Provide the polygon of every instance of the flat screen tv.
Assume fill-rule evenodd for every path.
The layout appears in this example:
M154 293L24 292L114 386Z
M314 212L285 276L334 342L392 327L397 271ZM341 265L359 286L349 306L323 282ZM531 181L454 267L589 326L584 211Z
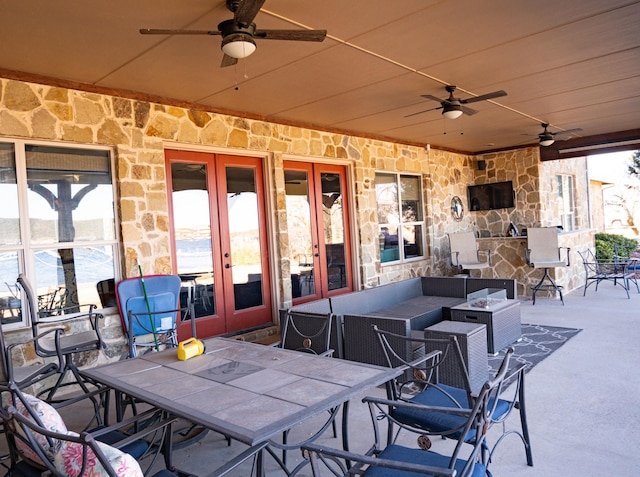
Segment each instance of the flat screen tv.
M500 182L468 186L468 207L470 211L475 211L490 210L514 207L514 193L512 181Z

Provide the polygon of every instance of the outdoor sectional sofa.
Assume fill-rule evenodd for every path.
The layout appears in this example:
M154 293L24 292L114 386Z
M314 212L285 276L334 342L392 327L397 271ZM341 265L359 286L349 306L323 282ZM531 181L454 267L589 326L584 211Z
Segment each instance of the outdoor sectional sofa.
M418 277L306 303L292 307L289 311L325 315L332 320L332 333L331 346L334 350L335 356L354 361L379 365L387 365L372 328L374 324L379 328L404 336L409 336L414 329L421 331L428 327L441 321L450 319L450 308L466 302L467 294L486 288L498 288L505 289L509 299L516 298L517 283L512 279L489 279L465 277ZM404 352L404 358L411 358L415 350L407 348Z

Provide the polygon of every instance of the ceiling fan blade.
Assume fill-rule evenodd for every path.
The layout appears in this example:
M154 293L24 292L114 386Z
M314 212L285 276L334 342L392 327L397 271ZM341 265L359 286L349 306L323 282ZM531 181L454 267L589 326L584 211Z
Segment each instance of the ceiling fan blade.
M442 107L437 107L430 109L421 111L404 116L405 118L421 114L435 110L440 109L442 109Z
M575 128L573 129L565 130L557 132L558 133L552 133L555 135L562 135L569 134L582 131L582 128Z
M256 30L254 34L254 38L276 40L312 41L321 42L326 38L327 30L269 30Z
M489 93L475 97L460 100L461 103L466 104L481 101L495 98L505 96L508 94L505 91L501 90L490 93Z
M425 95L421 95L421 97L435 101L439 103L441 103L445 102L441 99L434 96L427 94L423 94Z
M478 111L471 108L465 106L461 106L461 109L464 114L469 115L473 115L477 113Z
M172 29L140 29L139 32L144 35L221 35L220 31L216 30L194 30Z
M234 16L234 20L237 24L241 24L245 26L249 26L254 20L259 11L262 7L266 0L242 0L237 9Z
M232 66L238 63L238 59L230 56L226 54L224 54L221 63L220 67L225 67Z

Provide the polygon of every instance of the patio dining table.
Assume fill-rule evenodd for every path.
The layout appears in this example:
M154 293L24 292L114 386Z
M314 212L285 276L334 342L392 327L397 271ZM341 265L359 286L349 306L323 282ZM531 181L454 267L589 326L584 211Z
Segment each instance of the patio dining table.
M264 471L262 460L264 448L272 445L282 448L281 439L275 440L285 431L308 418L332 411L328 421L336 418L338 408L342 407L342 432L343 446L348 450L348 401L369 389L382 384L398 376L403 370L381 367L314 355L231 339L217 337L205 340L205 353L185 361L178 360L175 348L97 367L83 370L85 376L170 413L213 430L249 446L247 451L223 467L231 469L253 452L258 455L257 475L262 475ZM325 423L315 437L319 436L328 427ZM289 470L280 460L279 465L289 475ZM213 475L219 475L223 471L218 469Z

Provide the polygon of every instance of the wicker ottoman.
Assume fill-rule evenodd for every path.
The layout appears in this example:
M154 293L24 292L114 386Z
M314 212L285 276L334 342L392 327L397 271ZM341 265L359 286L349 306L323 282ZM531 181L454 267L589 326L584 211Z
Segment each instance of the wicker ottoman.
M517 341L521 338L521 329L520 302L517 300L507 300L504 305L485 309L472 307L467 304L458 305L451 308L451 321L485 324L487 328L487 344L488 352L492 354L497 354L500 350Z
M443 321L425 329L424 333L425 339L441 339L451 335L455 335L460 346L465 364L467 368L472 392L478 392L484 383L489 379L487 349L487 342L486 325L453 321ZM465 389L464 377L454 355L449 355L439 367L439 379L441 383ZM424 349L427 353L434 350L444 350L443 345L434 343L427 343Z

